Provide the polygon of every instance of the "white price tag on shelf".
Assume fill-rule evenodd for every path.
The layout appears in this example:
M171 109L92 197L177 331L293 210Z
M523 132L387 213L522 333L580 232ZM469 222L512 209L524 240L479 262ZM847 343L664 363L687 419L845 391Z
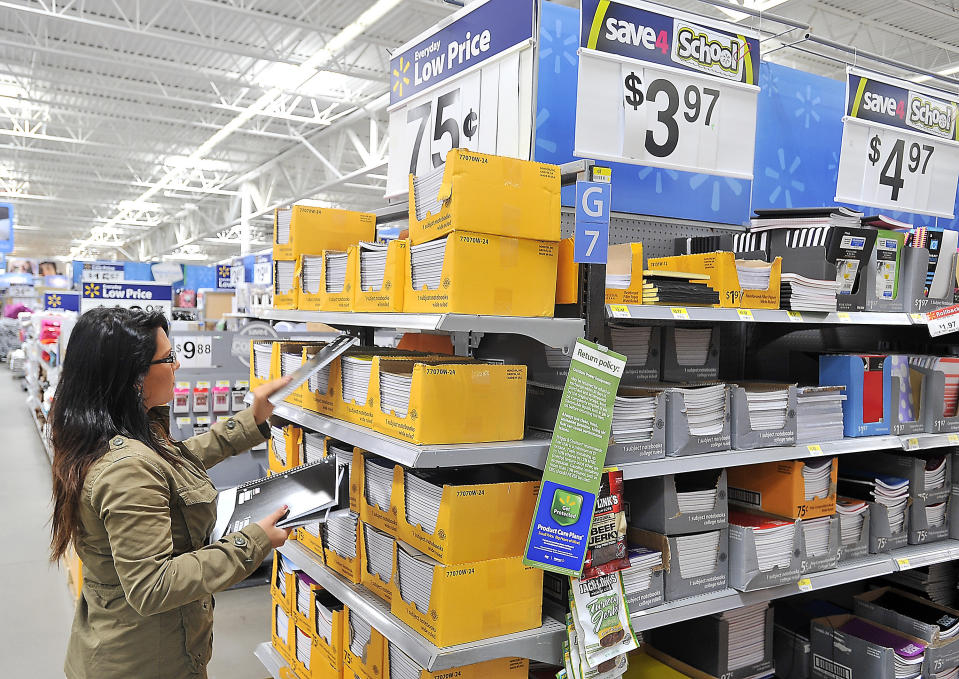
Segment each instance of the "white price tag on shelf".
M809 453L813 456L819 456L824 454L824 453L820 445L816 444L811 444L806 446Z
M950 444L959 444L959 434L948 434L947 439Z
M687 309L683 307L670 307L671 313L674 319L683 320L689 320L689 315Z
M905 450L909 451L913 451L918 450L920 446L918 438L912 437L904 440L904 446Z
M909 315L911 321L915 324L927 324L927 319L925 315L920 313L911 313Z
M935 337L959 331L959 305L954 305L929 313L927 316L928 320L927 325L930 336Z
M630 318L631 316L629 308L627 305L610 305L610 315L614 318Z
M844 323L852 323L852 318L849 312L838 312L837 315L839 322Z
M180 336L174 335L173 342L173 347L182 368L199 368L212 366L212 338L208 336Z
M813 590L813 584L809 578L803 578L798 581L798 587L800 592L809 592Z
M896 563L900 571L901 570L910 569L910 560L907 558L897 558Z
M801 312L795 311L787 311L787 316L790 322L797 323L803 323L804 321Z
M755 321L752 311L748 309L738 309L737 312L739 319L745 321Z

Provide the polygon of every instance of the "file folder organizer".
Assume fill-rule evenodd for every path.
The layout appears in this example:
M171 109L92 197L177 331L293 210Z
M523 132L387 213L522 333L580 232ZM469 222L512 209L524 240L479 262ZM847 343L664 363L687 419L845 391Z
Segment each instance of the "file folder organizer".
M776 565L764 571L760 569L758 558L755 530L754 526L745 526L729 523L729 585L740 591L752 591L796 582L801 574L804 554L802 529L798 521L792 520L793 526L792 546L787 564L783 566Z
M925 426L923 395L926 389L927 374L918 367L910 364L908 355L899 354L888 356L892 363L890 382L890 430L893 435L901 436L922 432Z
M870 553L870 543L871 509L867 506L859 536L855 543L840 546L839 564L868 556Z
M887 506L877 502L868 502L870 518L870 546L869 550L870 554L885 553L906 546L908 541L910 513L907 507L902 529L893 534L890 524Z
M922 404L921 408L923 427L923 431L930 433L938 433L959 432L959 410L955 416L947 416L945 412L945 375L942 371L913 366L911 367L925 376L924 385L922 392Z
M913 545L927 544L944 540L949 537L950 527L950 495L943 500L936 502L915 498L910 500L910 504L907 510L908 516L908 544ZM927 508L931 505L939 504L941 502L945 502L945 518L941 525L935 525L928 520Z
M271 599L280 606L285 613L292 615L294 607L294 602L296 570L293 563L278 553L274 558L271 571L270 588Z
M811 519L835 514L836 510L838 467L838 458L832 458L827 494L807 500L804 472L807 463L814 465L823 461L814 459L807 460L782 461L732 467L727 470L730 502L750 509L793 519Z
M761 430L753 428L750 417L751 411L746 387L730 383L731 427L731 447L738 450L795 445L797 425L796 420L797 398L796 386L776 384L764 385L754 384L748 386L750 391L769 391L788 388L784 427L772 430Z
M341 516L329 516L323 526L324 557L326 566L354 584L360 584L361 580L360 537L359 516L351 512ZM355 531L354 543L346 546L345 554L335 550L331 544L329 535L331 530Z
M665 600L668 602L728 588L729 560L729 528L694 535L716 535L715 559L712 571L701 575L683 577L683 567L679 557L681 546L689 536L668 536L658 533L636 528L628 528L629 543L662 552L665 565L664 582Z
M839 676L848 679L896 679L895 666L895 649L839 630L857 616L847 614L814 619L811 623L811 640L813 656L812 675L813 679L834 679ZM913 642L918 646L926 646L921 640L874 623L870 623Z
M385 269L382 283L379 288L364 289L362 285L363 266L362 259L363 246L358 246L353 283L355 292L353 310L359 312L403 312L403 293L407 285L405 277L409 241L405 239L397 239L389 242L387 248Z
M824 553L817 555L812 555L806 542L802 527L803 521L799 522L800 531L803 535L803 556L801 568L801 574L811 574L830 570L836 567L840 561L842 555L841 530L838 516L831 516L829 520L829 527L828 546Z
M704 362L699 364L680 364L677 354L677 326L671 325L664 328L662 332L662 366L661 375L664 382L692 383L696 382L717 380L719 370L719 352L720 332L718 326L710 326L712 331L710 336L708 348Z
M400 677L408 677L412 679L480 679L527 679L529 675L529 658L500 658L431 672L420 667L396 645L388 641L384 658L384 678L389 679L396 679Z
M386 679L384 672L384 663L387 641L370 623L362 618L348 607L344 607L346 612L345 618L343 650L344 660L344 677L352 675L359 679Z
M886 355L862 354L820 355L819 362L819 383L823 386L844 386L846 391L846 398L842 403L845 437L888 435L890 431L891 394L890 390L891 362Z
M354 310L354 299L358 277L358 249L354 244L345 249L347 256L346 274L341 288L328 291L327 282L327 255L331 250L315 255L304 255L298 264L298 272L302 271L306 259L319 257L321 261L321 272L318 290L313 292L306 290L304 277L301 272L297 278L297 286L299 290L298 309L308 311L346 312Z
M712 435L695 435L690 433L684 396L674 388L666 389L666 456L682 456L730 450L731 446L729 401L728 388L725 397L725 414L722 419L722 429L720 433Z
M268 443L269 471L273 473L279 473L293 469L301 465L302 429L294 425L288 425L282 428L271 426L272 437Z
M399 468L394 477L393 506L398 509L399 524L398 538L443 564L455 564L523 556L528 532L540 486L539 481L522 480L522 476L497 467L483 466L449 470L445 474ZM410 477L416 477L419 487L427 483L441 488L441 496L434 529L413 523L407 510L411 500Z
M670 536L704 532L728 527L727 470L706 470L699 472L692 472L631 480L625 485L628 521L630 526ZM702 491L714 489L715 497L712 508L697 511L685 512L681 511L678 492Z
M394 538L385 532L380 531L361 521L358 526L358 541L360 557L360 584L384 601L389 605L391 601L390 581L392 580L392 555ZM379 549L387 546L389 550L386 556L389 563L388 574L378 574L375 564L381 557Z
M543 570L523 565L521 556L460 564L450 566L441 564L401 541L397 541L394 553L391 613L436 645L445 647L536 628L542 624ZM428 610L421 610L415 602L416 592L428 602ZM413 570L404 573L404 566Z
M944 501L949 497L952 488L953 458L951 453L944 453L933 449L932 451L911 453L882 451L873 451L863 454L857 454L843 458L843 469L868 471L877 474L908 479L909 497L932 503ZM927 490L925 481L927 464L934 464L941 457L943 457L945 478L941 486Z
M477 231L492 235L544 241L560 241L561 175L559 166L479 153L463 149L453 149L447 155L438 192L435 196L416 189L417 181L424 178L409 176L409 231L412 244L419 244L439 238L455 231Z
M290 208L274 210L273 259L297 260L302 254L318 254L326 250L344 250L362 240L369 241L375 240L375 214L301 205L295 205Z
M708 287L719 293L719 303L715 306L719 308L769 309L778 309L780 305L780 294L782 258L776 257L771 263L769 286L766 290L741 289L736 263L736 255L731 252L711 252L713 253L683 255L648 259L648 268L650 272L665 271L705 274L709 275Z
M402 468L398 465L394 465L383 459L355 447L350 476L350 510L359 515L362 521L394 537L400 537L398 525L398 513L401 507L397 503L398 494L397 489L402 483ZM372 464L379 464L382 468L388 464L392 466L393 471L392 482L390 489L390 499L387 507L382 507L368 501L369 495L367 489L367 474L366 470L367 460Z
M901 313L920 313L917 300L924 299L923 286L928 265L928 250L903 246L905 234L885 231L878 234L876 245L870 258L866 279L866 311ZM890 282L885 276L894 276L894 280Z
M273 647L288 664L293 665L294 653L295 624L293 616L285 610L281 604L273 602L271 617L271 639Z
M638 305L643 304L643 272L644 266L643 243L627 243L609 246L606 269L607 283L610 276L629 276L629 285L624 288L605 287L605 304L615 304Z
M310 673L305 675L300 679L339 679L343 676L344 656L344 646L346 638L346 610L343 604L327 591L321 589L315 593L313 603L313 649L312 647Z

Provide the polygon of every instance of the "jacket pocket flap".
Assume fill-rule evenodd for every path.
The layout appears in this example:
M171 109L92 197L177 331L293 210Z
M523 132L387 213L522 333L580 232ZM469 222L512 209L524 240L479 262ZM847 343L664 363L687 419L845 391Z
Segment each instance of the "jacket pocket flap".
M202 483L195 486L180 488L177 491L180 498L185 505L205 504L215 501L218 494L215 488L209 483Z

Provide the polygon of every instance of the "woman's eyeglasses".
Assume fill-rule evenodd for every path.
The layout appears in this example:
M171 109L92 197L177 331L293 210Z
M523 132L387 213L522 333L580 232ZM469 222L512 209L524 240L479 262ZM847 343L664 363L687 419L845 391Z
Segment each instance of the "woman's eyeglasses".
M161 364L174 364L177 360L175 351L171 350L168 356L164 358L152 361L151 361L150 365Z

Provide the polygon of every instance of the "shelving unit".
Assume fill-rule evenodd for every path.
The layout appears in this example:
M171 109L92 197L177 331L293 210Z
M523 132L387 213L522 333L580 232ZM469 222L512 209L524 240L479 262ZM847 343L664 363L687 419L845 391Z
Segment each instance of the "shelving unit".
M773 310L697 307L676 307L652 305L606 305L606 317L612 320L663 321L726 322L747 322L820 325L839 324L897 326L926 325L927 321L925 314L866 312L841 312L824 314L819 312Z
M254 654L268 672L273 679L293 679L295 675L293 670L289 665L272 646L271 642L265 642L256 646L254 650Z

